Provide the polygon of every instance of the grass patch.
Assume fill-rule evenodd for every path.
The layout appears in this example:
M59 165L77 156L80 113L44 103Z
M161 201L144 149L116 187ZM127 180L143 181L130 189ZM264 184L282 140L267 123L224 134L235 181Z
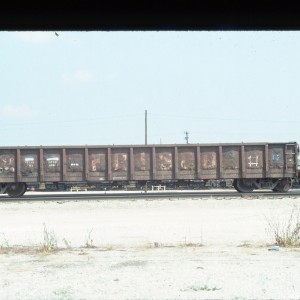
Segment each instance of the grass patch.
M85 244L85 248L95 248L96 246L95 247L94 242L91 234L92 234L93 229L92 229L90 230L89 230L87 235L86 238Z
M131 261L126 261L115 264L110 267L114 269L116 268L131 267L144 267L147 263L146 261L134 260L129 260Z
M183 241L185 242L175 243L168 243L150 242L146 243L138 247L140 249L147 249L164 248L180 248L199 247L203 247L204 245L200 243L196 243L188 241Z
M250 248L251 246L250 242L246 241L242 241L241 244L240 244L236 247L246 248Z
M186 242L179 244L179 247L183 248L186 247L203 247L204 245L200 243Z
M1 250L9 248L8 240L6 238L4 233L1 233L0 236L0 250Z
M57 250L58 250L57 242L57 238L54 232L49 230L46 226L44 222L43 225L44 226L43 233L43 241L42 246L40 250L40 252L49 253L53 252Z
M300 210L294 206L288 218L284 220L280 220L277 218L267 219L267 226L266 230L273 236L274 241L276 245L284 247L300 247Z
M221 288L215 287L209 287L206 283L205 285L199 286L193 285L188 287L188 289L184 291L190 290L195 291L214 291L221 290Z

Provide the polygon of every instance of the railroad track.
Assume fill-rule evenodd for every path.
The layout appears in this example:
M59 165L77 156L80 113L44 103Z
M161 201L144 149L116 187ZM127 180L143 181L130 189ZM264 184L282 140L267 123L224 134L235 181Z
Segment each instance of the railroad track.
M218 191L176 191L144 192L66 192L28 192L20 198L9 197L6 195L0 195L0 202L11 202L20 201L24 202L29 201L55 201L62 200L66 201L91 200L106 200L110 199L112 200L116 199L120 200L153 199L175 199L182 198L205 199L230 199L234 198L239 199L254 199L267 198L271 199L286 198L300 198L300 189L293 189L286 193L275 193L271 191L257 191L250 193L239 193L234 190Z

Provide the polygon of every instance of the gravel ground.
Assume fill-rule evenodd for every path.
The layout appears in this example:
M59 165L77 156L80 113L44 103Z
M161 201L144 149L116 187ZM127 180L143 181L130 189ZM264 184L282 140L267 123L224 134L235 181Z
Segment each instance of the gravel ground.
M39 202L0 202L0 299L300 299L300 248L280 248L280 251L268 251L274 244L274 235L269 231L268 221L282 223L288 220L293 209L300 209L300 197L275 199L233 199L215 198L199 199L113 200ZM53 246L55 250L44 249Z

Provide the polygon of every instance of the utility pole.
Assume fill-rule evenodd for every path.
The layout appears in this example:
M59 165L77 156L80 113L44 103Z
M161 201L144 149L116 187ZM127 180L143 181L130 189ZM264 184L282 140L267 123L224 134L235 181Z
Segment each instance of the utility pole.
M145 145L147 145L147 110L145 110Z
M147 145L147 110L145 110L145 145ZM148 188L147 184L147 180L145 186L145 193L147 193Z
M188 144L189 136L189 132L185 131L184 133L185 135L185 139L187 144Z

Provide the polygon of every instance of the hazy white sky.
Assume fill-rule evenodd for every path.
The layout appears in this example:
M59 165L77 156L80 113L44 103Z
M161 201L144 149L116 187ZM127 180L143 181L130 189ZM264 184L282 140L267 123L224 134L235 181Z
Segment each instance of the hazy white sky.
M144 144L144 111L148 110L148 144L171 143L185 143L184 132L189 131L189 143L266 142L300 141L300 122L299 118L300 104L300 31L244 31L146 32L131 32L57 32L58 36L53 32L0 32L1 109L0 130L2 146L45 145L71 145Z

